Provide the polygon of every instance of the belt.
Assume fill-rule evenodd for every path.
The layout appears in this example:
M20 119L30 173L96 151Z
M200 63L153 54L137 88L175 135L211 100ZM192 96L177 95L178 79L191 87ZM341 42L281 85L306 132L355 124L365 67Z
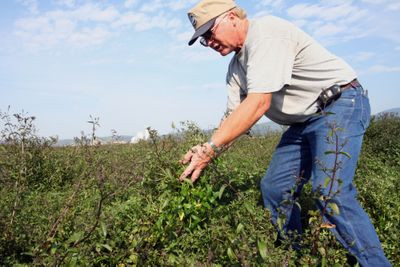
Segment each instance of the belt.
M349 89L355 88L361 86L357 79L353 79L350 83L343 85L334 85L326 89L324 89L317 99L317 104L320 110L324 109L326 107L332 103L333 101L338 99L341 95L341 93Z

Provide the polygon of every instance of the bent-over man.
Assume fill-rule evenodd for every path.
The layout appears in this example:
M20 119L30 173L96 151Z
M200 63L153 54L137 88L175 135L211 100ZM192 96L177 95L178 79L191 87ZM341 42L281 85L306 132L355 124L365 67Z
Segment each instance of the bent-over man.
M332 54L299 28L285 20L272 16L268 16L250 20L246 18L246 13L231 0L203 0L190 10L188 15L195 32L188 44L192 45L198 38L203 46L211 48L223 56L235 53L229 65L227 76L228 102L227 107L229 114L207 143L193 147L180 161L184 164L190 163L179 179L189 177L194 181L199 177L203 169L228 145L249 129L264 115L273 121L290 127L284 132L273 156L268 169L261 182L261 191L265 207L271 211L273 224L277 225L278 218L284 218L283 231L287 233L301 233L300 212L293 200L298 196L304 183L310 181L314 191L323 195L316 205L322 210L326 207L326 196L332 197L328 200L341 212L323 212L325 223L331 226L331 230L344 247L355 256L362 266L391 266L384 254L379 239L369 218L356 199L356 191L353 180L364 134L370 119L370 107L367 93L359 83L355 71L343 60ZM333 192L338 192L329 196L329 186L325 186L327 173L321 162L328 167L340 162L335 174L337 180L331 179ZM337 132L339 145L344 147L345 153L325 153L336 149L336 144L326 141L331 131L338 128L344 129ZM296 187L296 194L290 193Z

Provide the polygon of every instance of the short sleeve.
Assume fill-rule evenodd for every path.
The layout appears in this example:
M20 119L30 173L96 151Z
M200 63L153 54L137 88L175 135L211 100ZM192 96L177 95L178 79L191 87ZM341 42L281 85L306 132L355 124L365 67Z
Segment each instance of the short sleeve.
M227 99L227 108L226 113L230 114L233 111L240 105L241 101L241 90L239 85L235 81L233 76L229 76L231 77L227 77L227 92L228 90Z
M281 90L286 85L290 85L295 57L296 44L293 40L282 38L264 38L257 41L247 48L246 73L248 93L271 93Z

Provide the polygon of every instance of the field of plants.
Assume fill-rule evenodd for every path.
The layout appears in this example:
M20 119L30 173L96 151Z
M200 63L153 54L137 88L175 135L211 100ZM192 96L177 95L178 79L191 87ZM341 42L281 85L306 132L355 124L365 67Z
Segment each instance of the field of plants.
M91 146L82 138L76 140L77 145L69 147L53 147L54 140L36 137L33 118L24 114L1 113L0 180L0 265L5 266L348 266L355 263L327 229L314 222L319 222L310 186L304 187L300 202L305 232L301 238L302 251L294 251L287 241L278 242L275 227L270 223L268 211L262 207L259 184L281 134L275 133L257 137L242 136L236 144L214 161L195 184L188 181L180 183L178 177L184 169L178 162L182 155L191 147L208 139L207 135L192 123L183 123L169 136L159 136L155 130L151 130L151 139L137 144ZM400 266L400 203L399 198L400 178L400 118L388 115L373 119L366 135L357 173L355 179L359 193L359 199L373 221L387 256L394 266Z

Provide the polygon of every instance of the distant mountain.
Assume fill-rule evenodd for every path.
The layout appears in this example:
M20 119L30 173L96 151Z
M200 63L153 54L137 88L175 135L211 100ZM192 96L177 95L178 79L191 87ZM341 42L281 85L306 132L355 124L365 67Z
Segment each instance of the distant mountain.
M130 142L133 136L123 135L122 136L118 136L118 138L112 137L113 136L101 137L97 137L97 138L102 144L115 143L117 142L128 143ZM60 139L56 144L56 146L69 146L74 144L75 143L74 139Z
M284 126L279 125L273 122L267 122L263 123L259 123L255 125L251 128L251 134L255 136L260 135L264 135L271 132L281 132L284 130ZM103 137L98 137L97 139L103 144L107 144L119 142L126 143L130 143L133 137L134 136L122 135L124 136L119 136L117 140L111 136ZM75 142L74 139L60 139L56 144L56 146L67 146L74 145ZM205 131L211 133L211 130L207 130Z
M383 111L376 114L377 115L379 116L380 114L387 113L394 113L398 116L400 116L400 107L398 108L394 108L386 110Z
M54 145L57 146L68 146L74 144L74 139L60 139L62 140L58 140L58 142Z
M103 137L98 138L104 143L110 143L118 141L129 143L131 140L133 136L123 135L121 135L116 138L111 136Z
M285 127L271 121L272 122L259 123L253 126L250 131L252 135L263 135L267 133L274 132L282 132L285 128Z

